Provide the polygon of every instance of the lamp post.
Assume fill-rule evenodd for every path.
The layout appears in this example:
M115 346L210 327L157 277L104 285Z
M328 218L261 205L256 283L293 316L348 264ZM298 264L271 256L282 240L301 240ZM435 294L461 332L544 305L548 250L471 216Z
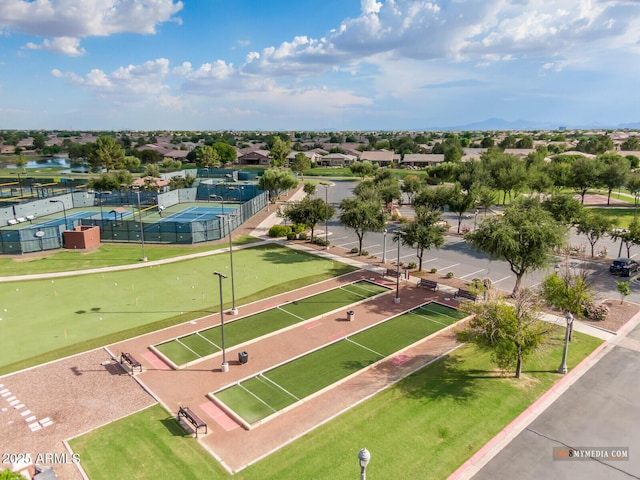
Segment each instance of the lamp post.
M99 197L100 217L100 230L102 233L103 227L102 229L104 217L103 216L103 196L106 195L111 195L112 191L99 191L94 193Z
M479 210L477 209L475 210L474 221L474 230L475 232L477 221L477 217L479 213Z
M144 229L142 219L141 209L140 196L140 192L139 187L135 189L137 196L137 202L139 215L140 227L140 234L141 242L142 256L141 261L146 263L147 259L147 258L145 254L144 241Z
M235 315L239 312L235 304L235 296L234 279L233 258L233 254L232 252L233 248L232 244L231 227L231 219L232 215L226 215L227 222L229 241L230 267L231 280L232 292L232 307L228 314ZM226 217L220 215L216 216L221 220Z
M214 272L214 275L218 276L219 280L220 311L221 333L221 342L222 358L221 371L224 373L229 371L229 365L226 360L225 338L224 331L224 320L223 303L223 299L222 280L227 278L227 276L219 272Z
M221 195L212 194L208 196L210 197L208 198L215 199L220 199L221 201L222 206L221 209L221 214L224 215L224 197Z
M384 229L383 232L383 246L382 259L382 263L385 264L386 262L386 243L387 229Z
M397 262L396 267L397 265L396 278L396 295L394 299L394 303L398 304L400 301L399 293L400 273L400 240L403 233L399 231L395 233L395 239L397 243Z
M566 374L568 371L567 364L567 360L568 348L570 337L570 331L572 326L573 320L573 316L570 312L566 312L565 317L566 321L566 325L565 340L562 361L558 369L558 373L562 374Z
M68 223L67 219L66 208L64 202L60 200L49 200L50 203L61 203L63 208L64 219L65 223L65 230L69 229L68 228Z
M358 457L360 469L360 480L366 480L366 468L371 458L371 454L366 448L362 448L358 453Z
M15 172L12 174L14 174L18 176L18 180L19 186L20 197L23 197L22 180L21 182L22 174L22 173Z
M323 185L325 188L325 250L329 248L328 237L328 192L329 184L323 183Z

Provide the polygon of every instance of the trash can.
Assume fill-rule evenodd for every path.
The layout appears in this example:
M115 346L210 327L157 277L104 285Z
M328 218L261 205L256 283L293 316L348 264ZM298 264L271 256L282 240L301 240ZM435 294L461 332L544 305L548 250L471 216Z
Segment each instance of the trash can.
M355 312L352 310L348 311L347 312L347 320L349 321L353 321L355 318Z
M238 357L240 364L246 364L248 360L248 352L244 351L242 351L238 353Z

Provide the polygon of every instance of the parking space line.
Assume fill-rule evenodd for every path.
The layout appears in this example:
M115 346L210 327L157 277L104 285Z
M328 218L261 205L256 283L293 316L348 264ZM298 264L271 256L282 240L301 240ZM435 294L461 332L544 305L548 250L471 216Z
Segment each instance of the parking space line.
M511 275L509 275L507 276L502 278L498 280L493 281L493 282L491 283L496 284L503 281L508 279L511 278Z
M459 263L455 263L457 264L453 264L445 267L440 268L440 270L443 270L450 269L459 265L461 264Z
M471 276L475 275L486 270L487 269L481 269L466 275L461 276L460 278L464 279Z

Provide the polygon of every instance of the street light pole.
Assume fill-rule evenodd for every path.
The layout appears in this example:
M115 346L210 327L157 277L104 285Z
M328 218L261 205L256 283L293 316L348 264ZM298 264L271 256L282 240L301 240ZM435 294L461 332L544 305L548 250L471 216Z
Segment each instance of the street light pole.
M214 272L214 275L218 276L219 280L220 311L221 333L221 342L222 358L221 371L224 373L229 371L229 365L226 359L225 339L224 330L224 322L223 299L222 280L227 278L227 276L219 272Z
M328 190L329 184L323 184L325 188L325 250L329 248L328 237Z
M400 275L400 240L402 233L398 231L395 233L395 237L397 244L397 253L396 284L396 296L394 299L394 303L400 303L399 291Z
M234 278L233 255L232 251L233 251L231 231L231 219L232 215L226 215L227 222L229 241L230 267L231 280L232 292L232 307L228 314L235 315L239 312L235 304L235 297ZM219 215L218 218L222 220L225 216Z
M360 480L366 480L366 468L371 458L371 454L366 448L362 448L358 453L358 457L360 469Z
M63 201L59 200L49 200L50 203L61 203L63 208L64 219L65 223L65 230L69 229L68 228L68 224L66 211L66 207Z
M382 259L382 263L385 264L386 262L386 243L387 229L384 229L383 234L383 246Z
M562 360L560 365L558 369L558 373L562 374L566 374L568 371L567 364L568 344L569 346L570 332L573 321L573 316L569 311L565 315L566 323L565 340Z
M141 242L142 256L141 261L146 263L147 259L147 258L145 254L144 239L144 229L142 219L141 209L140 196L140 192L139 188L135 189L137 196L137 201L139 217L140 225L140 232Z

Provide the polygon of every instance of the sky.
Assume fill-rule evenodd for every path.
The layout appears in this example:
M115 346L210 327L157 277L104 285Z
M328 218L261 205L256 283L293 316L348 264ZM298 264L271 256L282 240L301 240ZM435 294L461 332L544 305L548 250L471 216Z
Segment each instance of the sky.
M424 130L468 125L491 118L553 126L616 126L640 121L640 0L102 0L0 0L0 129L145 130Z

